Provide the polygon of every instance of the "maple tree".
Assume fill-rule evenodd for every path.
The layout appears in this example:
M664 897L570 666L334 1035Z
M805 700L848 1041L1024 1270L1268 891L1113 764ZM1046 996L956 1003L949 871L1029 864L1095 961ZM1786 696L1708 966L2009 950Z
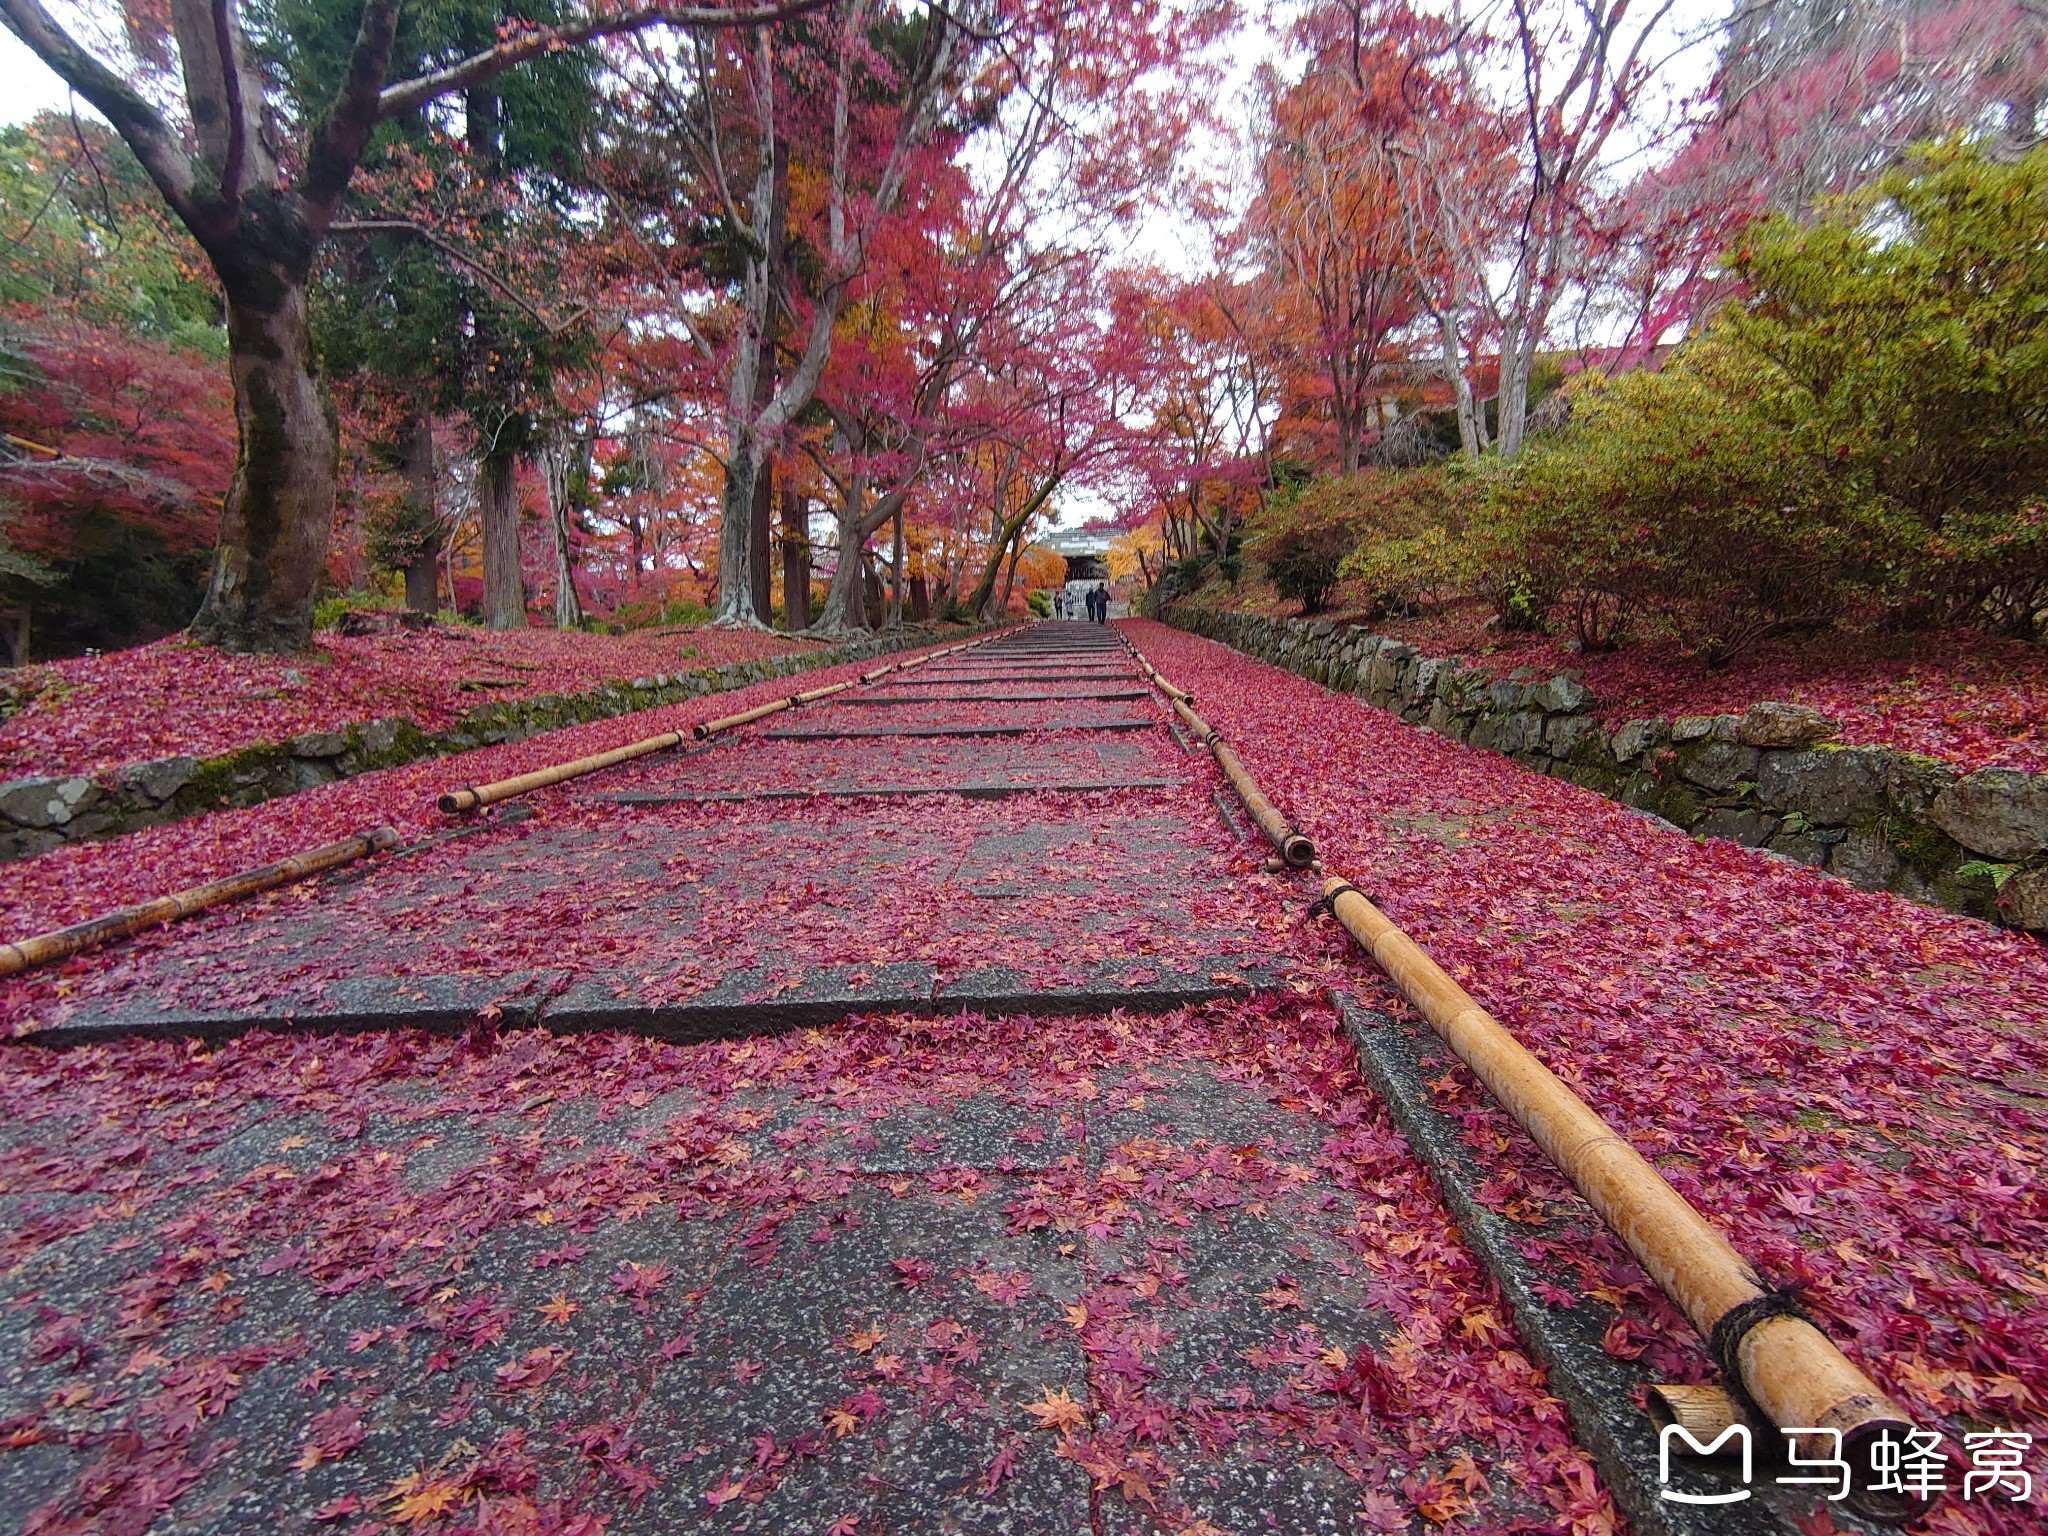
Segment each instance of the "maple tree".
M102 114L126 142L166 204L205 253L224 294L240 437L235 470L222 509L213 573L193 633L238 649L297 648L309 637L311 607L334 514L334 433L312 355L308 289L313 261L340 214L345 193L379 122L414 114L446 94L479 86L567 45L662 25L717 31L753 29L818 8L819 0L752 6L661 4L600 9L551 27L516 23L481 49L438 59L410 79L390 80L401 0L365 0L337 94L287 142L286 120L232 0L171 0L166 25L152 25L138 37L141 63L161 73L177 59L193 141L152 103L142 83L92 54L37 0L5 0L0 15L24 44Z
M1368 431L1381 425L1381 383L1391 341L1413 318L1413 282L1401 218L1400 169L1368 116L1356 110L1354 79L1324 63L1284 90L1269 74L1263 94L1269 120L1261 125L1261 185L1246 217L1272 271L1276 332L1306 351L1287 372L1317 377L1338 442L1333 466L1344 475L1358 470Z

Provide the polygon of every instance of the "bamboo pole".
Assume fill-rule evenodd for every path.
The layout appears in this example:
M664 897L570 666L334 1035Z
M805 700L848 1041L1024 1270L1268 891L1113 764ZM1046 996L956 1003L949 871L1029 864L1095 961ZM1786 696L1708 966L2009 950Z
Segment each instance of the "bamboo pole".
M1194 695L1174 685L1148 663L1141 660L1147 679L1172 701L1190 704L1194 703Z
M850 689L854 684L847 681L821 687L792 695L792 703L799 705L812 703Z
M1146 678L1168 696L1174 713L1211 753L1243 805L1280 854L1286 867L1305 870L1316 862L1313 841L1293 827L1255 784L1237 756L1191 707L1192 696L1168 682L1134 647L1131 651L1143 669Z
M1781 1430L1835 1430L1842 1435L1843 1456L1856 1465L1855 1453L1884 1431L1900 1436L1911 1425L1905 1413L1806 1318L1789 1314L1753 1267L1646 1160L1431 960L1426 953L1348 882L1332 877L1324 882L1324 898L1339 921L1397 984L1439 1035L1575 1186L1715 1350L1752 1401ZM1913 1503L1858 1487L1853 1507L1878 1519L1901 1520L1916 1512Z
M1208 744L1215 759L1248 811L1280 853L1284 862L1293 869L1305 869L1315 862L1315 849L1311 840L1293 828L1258 788L1232 750L1213 734Z
M1216 740L1214 731L1186 702L1177 699L1172 701L1172 707L1175 714L1206 747Z
M507 779L445 792L438 797L438 806L443 814L455 815L644 756L654 752L679 747L689 739L683 732L673 731L640 740L605 752L589 755Z
M400 835L390 827L380 827L262 866L12 943L0 944L0 977L69 957L93 946L135 934L144 928L181 919L221 903L274 888L397 846Z
M720 732L748 724L792 707L793 700L786 696L734 714L692 726L692 735L700 741Z

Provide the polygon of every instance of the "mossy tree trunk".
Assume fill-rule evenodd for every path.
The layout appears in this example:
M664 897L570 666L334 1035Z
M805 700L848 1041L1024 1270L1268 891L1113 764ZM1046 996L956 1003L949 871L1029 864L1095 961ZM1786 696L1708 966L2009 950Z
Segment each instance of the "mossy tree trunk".
M271 251L243 251L241 260L223 272L239 445L233 476L223 505L208 592L190 630L200 640L241 651L290 651L310 644L312 608L326 559L334 507L338 450L335 418L314 366L306 286L311 246L287 226Z

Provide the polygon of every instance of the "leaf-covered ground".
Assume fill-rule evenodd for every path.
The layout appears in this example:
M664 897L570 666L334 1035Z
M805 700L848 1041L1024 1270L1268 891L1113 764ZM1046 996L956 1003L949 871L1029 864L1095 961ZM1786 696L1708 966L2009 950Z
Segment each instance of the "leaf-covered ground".
M124 651L39 664L13 672L9 682L25 706L0 724L0 777L102 773L127 763L178 755L207 756L390 715L407 715L427 730L441 729L481 703L587 690L611 683L811 648L811 643L759 632L666 628L613 636L540 629L501 632L440 626L428 631L354 637L323 634L313 652L294 657L238 656L173 638Z
M294 1530L879 1532L937 1528L1123 1532L1408 1531L1418 1514L1468 1530L1606 1531L1612 1519L1594 1476L1414 1163L1355 1077L1322 1009L1289 999L1149 1019L873 1021L757 1042L684 1048L626 1038L250 1040L210 1052L147 1045L9 1064L1 1168L17 1217L2 1254L23 1303L0 1316L10 1366L0 1386L0 1495L31 1532L142 1532L167 1509L178 1530L230 1530L245 1512Z
M1236 745L1251 772L1316 840L1326 865L1359 885L1478 998L1644 1151L1770 1275L1804 1287L1810 1309L1903 1403L1956 1438L1965 1428L2006 1427L2042 1434L2048 1394L2048 953L2037 940L1847 884L1721 841L1696 842L1595 795L1403 724L1387 713L1158 624L1124 626L1155 666L1197 696L1201 713ZM1461 1070L1452 1085L1475 1135L1499 1140L1498 1208L1555 1191L1556 1177ZM1926 1526L1939 1531L2032 1529L2031 1520L1948 1504ZM1578 1271L1583 1294L1614 1283L1607 1256L1565 1248L1543 1256ZM1334 924L1321 924L1319 944L1333 970L1366 970ZM1659 1299L1648 1301L1644 1338L1686 1338Z
M1391 634L1432 656L1455 656L1504 674L1523 666L1547 677L1567 670L1579 676L1602 702L1609 726L1642 717L1740 713L1758 701L1805 703L1842 722L1842 740L1936 756L1965 770L1996 766L2048 771L2048 649L1975 630L1905 635L1843 633L1762 642L1720 669L1707 670L1668 641L1644 639L1602 656L1567 651L1563 635L1506 635L1482 626L1486 609L1469 606L1425 619L1358 622L1369 631ZM1268 603L1262 611L1292 615L1293 606Z
M0 930L10 934L37 932L166 892L207 881L385 823L410 838L446 829L434 801L441 790L504 778L665 732L679 730L808 688L853 679L874 663L850 662L801 674L801 683L778 678L660 709L571 727L513 743L376 771L252 807L208 814L125 835L114 841L67 845L34 858L0 864Z
M580 965L696 988L670 966L691 934L713 966L1005 962L1054 982L1074 959L1171 944L1176 921L1292 967L1294 981L1253 1001L1077 1020L879 1017L743 1043L684 1046L611 1035L249 1037L217 1047L132 1041L59 1053L0 1047L0 1201L13 1306L0 1316L0 1504L43 1530L225 1530L246 1519L344 1531L904 1530L942 1511L975 1528L1173 1532L1606 1530L1614 1512L1423 1176L1356 1075L1321 989L1401 1006L1336 926L1304 914L1313 881L1249 873L1262 848L1228 836L1205 801L1217 775L1163 733L1062 731L1049 704L1003 700L1042 727L1026 739L936 738L952 774L1065 768L1113 739L1159 787L1080 795L713 801L835 744L770 737L794 722L950 719L952 706L841 705L769 722L736 743L535 796L531 817L7 986L16 1021L136 989L208 989L179 963L269 933L308 947L280 962L259 942L217 990L243 996L419 957L489 967ZM2037 942L1659 828L1615 805L1159 625L1126 625L1324 851L1648 1153L1924 1422L2039 1430L2048 1393L2048 962ZM1707 1369L1690 1332L1610 1240L1585 1240L1576 1199L1458 1070L1432 1089L1496 1168L1483 1195L1527 1231L1560 1305L1587 1295L1623 1308L1607 1347L1682 1380ZM427 827L426 792L646 733L644 716L297 796L338 831L371 819ZM214 856L316 840L270 806L212 818ZM63 898L14 887L36 911L76 905L95 879L158 888L106 849L75 849ZM1924 1526L1947 1536L2032 1529L2017 1509L1946 1502ZM914 742L855 737L837 743L849 772L907 772ZM661 713L667 726L732 706L731 697ZM1033 690L940 678L923 693Z

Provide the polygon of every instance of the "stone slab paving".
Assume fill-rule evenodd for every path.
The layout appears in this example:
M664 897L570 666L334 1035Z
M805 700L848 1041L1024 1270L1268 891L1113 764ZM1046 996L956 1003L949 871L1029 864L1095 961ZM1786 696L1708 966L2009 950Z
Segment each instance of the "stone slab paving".
M944 700L892 709L887 724L827 702L692 750L649 758L526 799L446 840L193 920L75 964L34 1015L48 1045L136 1033L219 1036L247 1029L461 1028L481 1020L575 1030L634 1028L685 1040L828 1023L852 1010L986 1008L1076 1013L1103 1006L1164 1007L1242 992L1279 972L1240 884L1244 853L1187 810L1195 766L1165 732L1158 704ZM1033 672L1069 656L1137 691L1133 663L1110 635L1041 636L1027 630L958 658L989 676Z
M616 1037L505 1036L493 1047L393 1035L387 1045L250 1038L208 1053L133 1041L90 1082L0 1123L0 1165L17 1208L0 1252L17 1304L0 1313L0 1517L29 1531L448 1530L705 1532L1159 1532L1352 1532L1403 1481L1478 1510L1454 1479L1484 1459L1489 1515L1540 1530L1551 1510L1496 1464L1495 1436L1452 1423L1413 1432L1363 1414L1336 1361L1401 1346L1430 1294L1361 1252L1358 1204L1413 1203L1389 1140L1333 1151L1333 1123L1358 1124L1357 1083L1329 1076L1328 1028L1278 1037L1261 1019L1181 1012L1159 1033L1112 1019L1017 1026L880 1020L773 1041L687 1047ZM139 1097L159 1108L126 1128L106 1111Z
M1229 1533L1601 1528L1605 1501L1432 1190L1358 1080L1335 1017L1288 962L1291 911L1208 801L1216 777L1167 730L1069 730L1074 704L997 698L1075 650L1107 688L1138 691L1113 636L1047 625L975 652L989 697L897 704L907 730L954 720L962 709L1039 710L1021 734L959 740L759 730L543 793L445 840L153 935L29 983L49 1050L16 1044L0 1057L0 1271L0 1528L35 1532L422 1531L577 1536L613 1531ZM1137 787L1062 794L1078 772ZM872 720L838 704L805 722Z

